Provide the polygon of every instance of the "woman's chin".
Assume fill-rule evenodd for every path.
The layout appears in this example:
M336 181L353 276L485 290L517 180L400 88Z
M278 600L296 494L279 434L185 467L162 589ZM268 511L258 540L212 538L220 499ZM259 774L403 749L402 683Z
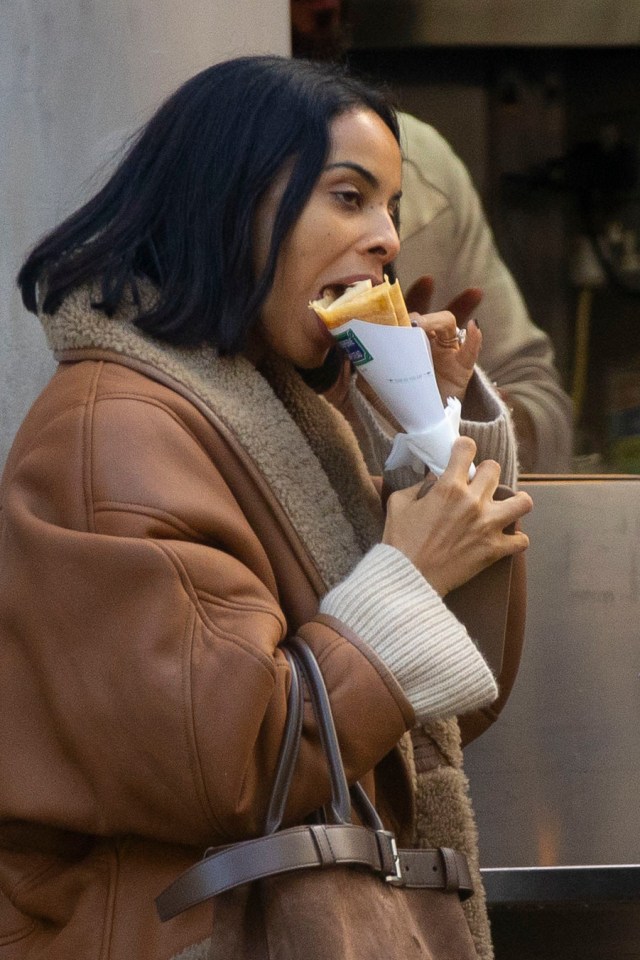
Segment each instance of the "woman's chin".
M319 350L310 351L308 355L296 361L295 364L298 368L305 370L313 370L321 367L324 363L328 355L331 348L331 344Z
M331 350L335 344L335 340L324 323L317 315L313 314L314 325L311 329L309 338L300 353L304 354L296 364L300 369L312 370L322 366Z

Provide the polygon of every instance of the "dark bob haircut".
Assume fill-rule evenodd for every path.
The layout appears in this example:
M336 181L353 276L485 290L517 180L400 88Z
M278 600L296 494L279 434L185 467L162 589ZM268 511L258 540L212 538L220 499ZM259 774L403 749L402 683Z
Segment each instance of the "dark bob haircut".
M339 67L277 57L244 57L212 66L187 81L159 109L138 134L108 183L87 203L41 241L25 262L17 278L26 308L36 313L38 283L43 282L46 293L42 309L51 314L74 287L92 279L101 283L101 299L95 306L112 316L128 288L137 300L137 279L150 279L159 294L151 307L139 309L136 324L151 335L176 344L214 344L223 355L241 351L272 285L279 248L300 214L320 174L330 147L330 123L338 116L357 107L373 110L399 139L396 115L383 94L352 78ZM258 202L287 160L293 161L291 176L275 219L270 253L261 276L254 277L252 230Z

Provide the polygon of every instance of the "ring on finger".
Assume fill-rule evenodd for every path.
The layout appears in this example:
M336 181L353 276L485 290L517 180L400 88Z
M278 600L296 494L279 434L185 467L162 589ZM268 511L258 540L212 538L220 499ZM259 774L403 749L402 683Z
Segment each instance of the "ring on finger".
M466 330L462 329L456 327L456 333L451 337L445 337L440 335L436 335L436 341L441 347L448 348L452 348L456 349L464 343L466 335Z

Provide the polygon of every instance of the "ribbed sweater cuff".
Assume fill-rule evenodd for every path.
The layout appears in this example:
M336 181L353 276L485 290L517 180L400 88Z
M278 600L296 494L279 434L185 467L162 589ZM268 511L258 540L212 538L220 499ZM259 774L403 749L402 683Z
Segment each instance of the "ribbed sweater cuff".
M460 433L471 437L476 443L479 455L478 459L492 459L501 464L501 483L514 487L516 483L518 470L517 461L517 443L508 407L500 398L482 370L476 367L469 389L474 391L476 402L483 406L484 418L480 420L465 420L463 404L463 419L460 426Z
M501 483L515 487L518 472L517 455L517 443L508 407L501 399L483 371L476 366L467 392L472 396L472 406L480 412L480 419L469 420L465 418L465 404L463 404L460 434L472 437L476 443L477 449L476 463L490 458L501 464ZM417 474L408 466L391 471L384 471L384 464L390 452L394 434L387 423L378 415L356 387L352 385L350 397L362 424L367 440L366 460L372 473L384 473L385 482L391 490L403 489L415 483L423 477L424 470Z
M371 549L347 578L331 590L321 602L320 611L342 621L368 644L396 676L420 723L432 718L462 714L491 702L497 697L497 686L490 670L464 628L447 608L440 597L403 553L388 545L380 544Z

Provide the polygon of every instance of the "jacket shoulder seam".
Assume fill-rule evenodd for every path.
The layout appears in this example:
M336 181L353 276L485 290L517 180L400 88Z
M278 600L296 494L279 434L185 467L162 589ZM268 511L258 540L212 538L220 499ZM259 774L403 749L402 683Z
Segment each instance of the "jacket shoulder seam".
M106 391L96 398L96 404L114 401L126 401L144 404L145 406L155 407L164 413L203 450L202 444L198 437L187 425L171 406L158 398L130 391L126 392L122 391Z
M185 534L199 543L205 542L202 533L192 527L170 512L157 508L141 502L113 500L95 500L94 505L94 513L103 515L113 513L132 513L142 516L146 516L161 520L181 534Z

